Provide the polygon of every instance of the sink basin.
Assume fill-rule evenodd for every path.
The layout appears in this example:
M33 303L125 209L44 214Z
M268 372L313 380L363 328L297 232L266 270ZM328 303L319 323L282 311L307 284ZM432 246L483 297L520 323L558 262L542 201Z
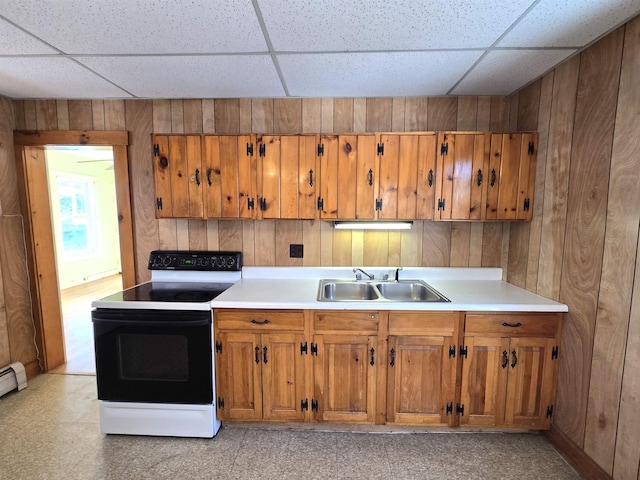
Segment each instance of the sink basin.
M387 282L344 280L332 280L326 279L320 281L318 296L318 301L338 302L349 301L392 302L449 302L449 300L421 280L402 280L398 282Z

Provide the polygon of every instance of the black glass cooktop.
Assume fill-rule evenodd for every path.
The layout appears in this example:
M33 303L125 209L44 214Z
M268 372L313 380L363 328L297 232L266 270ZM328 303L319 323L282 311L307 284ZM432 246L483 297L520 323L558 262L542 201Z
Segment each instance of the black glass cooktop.
M105 298L106 301L125 302L209 302L234 284L230 283L209 283L187 282L148 282L117 293Z

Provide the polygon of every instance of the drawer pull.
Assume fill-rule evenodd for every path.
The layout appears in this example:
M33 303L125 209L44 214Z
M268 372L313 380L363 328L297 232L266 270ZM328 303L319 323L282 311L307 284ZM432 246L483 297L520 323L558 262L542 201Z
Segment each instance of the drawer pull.
M515 350L514 349L511 353L513 357L513 360L511 364L511 368L514 368L517 364L518 359L517 358L517 354Z
M517 328L521 326L523 325L519 322L515 323L516 324L511 324L503 321L502 326L507 327Z
M264 321L259 321L255 319L253 319L252 318L251 323L259 325L264 325L269 323L271 322L267 319L263 320Z
M509 363L509 360L508 353L505 349L502 354L503 355L503 359L502 368L505 369Z
M266 346L264 346L263 351L263 363L266 364L268 363L267 356L268 347Z

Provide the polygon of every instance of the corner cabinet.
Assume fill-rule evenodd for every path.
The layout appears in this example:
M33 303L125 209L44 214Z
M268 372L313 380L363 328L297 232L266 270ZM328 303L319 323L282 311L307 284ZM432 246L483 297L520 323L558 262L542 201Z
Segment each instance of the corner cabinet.
M551 423L558 368L559 335L561 330L561 314L466 314L464 344L460 351L462 362L462 381L461 400L456 409L460 416L460 424L465 426L522 428L533 429L548 429Z

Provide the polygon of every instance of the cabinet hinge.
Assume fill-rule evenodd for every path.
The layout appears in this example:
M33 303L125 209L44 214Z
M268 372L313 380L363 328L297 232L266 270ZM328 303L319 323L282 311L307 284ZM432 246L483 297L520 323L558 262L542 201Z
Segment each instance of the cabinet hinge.
M529 198L525 198L523 207L524 211L528 211L530 207L530 200Z
M464 416L464 405L458 404L456 404L456 415L459 415Z
M320 197L318 197L317 204L317 209L319 210L323 210L324 208L324 199Z
M551 359L553 360L558 359L558 346L554 346L552 349Z
M218 397L218 407L223 410L224 410L224 398L222 397Z
M318 144L317 149L317 156L324 156L324 144Z
M449 358L455 358L456 354L456 347L454 346L450 346L449 349Z
M305 399L301 400L301 411L309 410L308 409L308 399Z
M553 405L549 405L547 409L546 416L547 418L551 418L553 414Z
M379 156L383 156L384 154L384 143L378 143L377 146L377 155Z
M222 353L222 343L220 341L216 341L215 348L216 353Z
M448 155L448 143L444 143L442 144L441 145L441 150L440 154L443 155Z
M260 144L259 149L259 156L262 157L266 156L266 144Z
M445 409L446 416L452 415L453 411L453 402L450 402L446 404L446 411Z
M535 151L535 149L534 142L532 141L528 143L528 155L533 155Z
M306 342L300 344L300 353L301 355L308 354L308 343Z
M246 143L246 156L253 156L254 149L252 143Z
M162 210L163 208L163 206L162 197L158 197L156 200L156 205L158 210Z
M312 411L317 412L318 412L318 400L316 400L312 399L311 403L311 407Z
M159 144L154 144L153 151L153 155L156 157L160 155L160 153Z
M438 203L437 208L438 212L440 210L444 211L445 209L445 199L438 199Z
M460 346L459 349L459 353L460 357L462 357L467 358L468 352L468 347L466 346Z
M318 354L318 348L316 343L311 343L311 347L310 348L311 354L317 356Z
M260 209L261 211L265 211L267 208L267 203L265 198L260 198L259 203Z
M382 199L376 199L375 202L375 210L377 211L381 211L382 209Z
M247 208L250 210L253 210L255 207L255 203L253 198L247 198L248 206Z

